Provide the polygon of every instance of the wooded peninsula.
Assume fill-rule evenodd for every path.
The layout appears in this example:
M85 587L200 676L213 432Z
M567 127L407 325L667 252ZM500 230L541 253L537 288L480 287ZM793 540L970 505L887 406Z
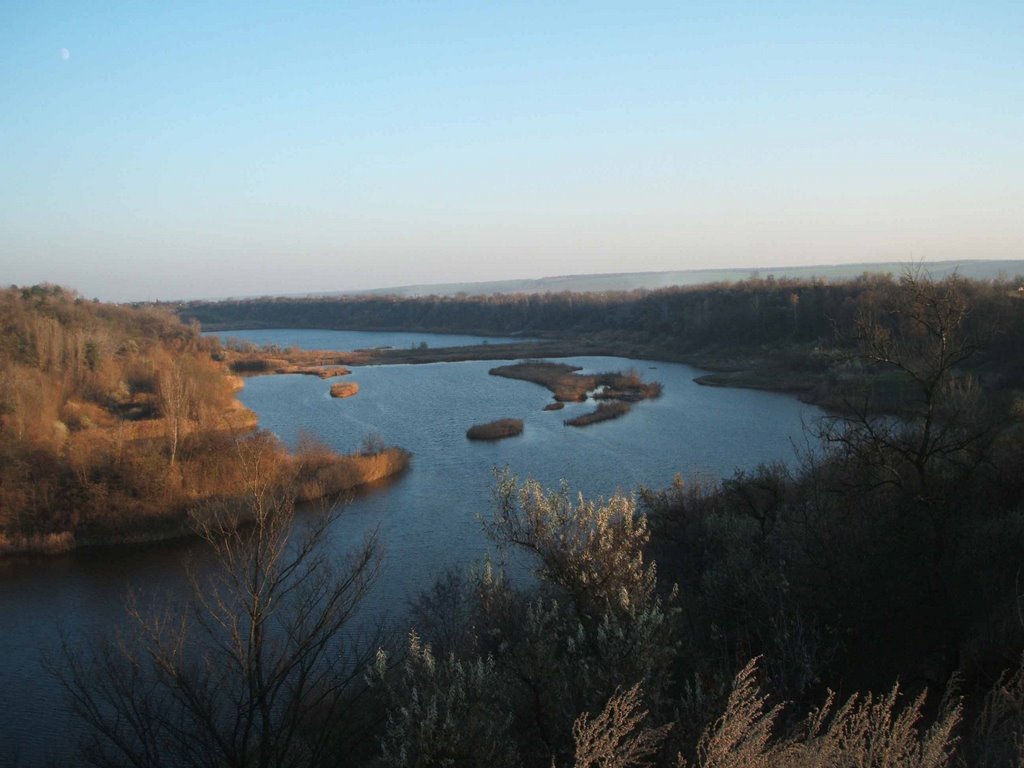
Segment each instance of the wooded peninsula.
M259 457L259 471L271 485L295 484L301 499L327 498L403 471L410 457L398 447L340 456L308 438L291 454L270 434L256 430L257 418L234 397L243 382L226 368L218 340L200 336L197 324L185 325L164 309L123 307L89 301L54 285L0 290L0 552L60 552L84 545L148 541L190 534L188 511L211 501L227 502L246 494L247 466ZM316 375L335 376L348 371L327 367Z

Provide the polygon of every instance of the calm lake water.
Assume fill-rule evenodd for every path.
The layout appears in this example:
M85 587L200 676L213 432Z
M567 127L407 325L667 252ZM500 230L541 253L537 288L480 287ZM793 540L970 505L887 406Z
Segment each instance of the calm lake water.
M658 487L671 483L674 475L721 477L762 462L794 459L792 441L802 440L802 424L812 422L821 412L788 396L755 391L701 387L691 381L699 372L687 365L583 356L566 360L590 371L633 368L664 385L662 398L637 404L624 418L579 429L561 423L594 404L570 404L562 411L542 412L552 395L539 385L487 375L494 362L355 367L348 379L361 385L358 396L341 400L329 397L330 380L296 375L248 378L240 399L258 414L262 425L292 445L303 429L340 451L355 450L369 432L414 452L411 468L400 479L349 501L331 534L332 545L342 552L376 529L385 550L382 574L366 607L368 616L389 615L400 623L407 601L429 585L444 568L478 562L489 550L478 519L491 511L495 466L553 486L562 481L591 496L633 491L639 485ZM57 649L62 629L74 646L89 636L110 632L122 619L122 600L128 588L172 600L184 593L182 566L186 558L203 559L203 547L188 541L127 550L84 552L61 557L0 560L0 765L37 765L46 756L66 758L74 726L57 683L43 671L41 656ZM479 342L479 337L311 331L245 331L245 338L260 344L340 349L361 346L408 346L425 340L431 347ZM493 443L469 442L464 433L470 425L504 417L524 419L524 435Z

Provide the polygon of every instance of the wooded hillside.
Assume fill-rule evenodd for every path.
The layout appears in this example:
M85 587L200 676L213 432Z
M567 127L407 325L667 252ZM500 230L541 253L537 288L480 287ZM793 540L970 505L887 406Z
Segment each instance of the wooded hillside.
M184 321L198 320L206 330L241 328L333 328L359 330L391 330L412 329L422 332L521 334L526 335L619 332L657 339L682 350L717 344L760 344L786 342L812 342L833 338L836 329L850 329L859 308L875 303L894 290L899 281L891 276L866 276L855 280L831 283L822 281L758 279L735 283L624 292L438 296L403 298L395 296L317 297L272 297L214 302L193 302L175 307ZM989 314L1011 312L1016 283L982 282L956 278L966 291L973 308Z
M257 418L233 397L241 383L221 364L218 341L201 337L196 327L183 326L172 313L152 308L134 309L88 301L58 286L43 286L0 290L0 551L40 550L59 551L88 543L157 538L186 531L186 510L203 500L236 496L244 487L244 454L259 450L264 458L263 471L283 477L303 473L304 497L319 494L309 484L314 479L333 490L358 484L366 457L346 457L360 467L338 467L339 458L319 445L306 452L305 462L292 460L271 435L254 432Z

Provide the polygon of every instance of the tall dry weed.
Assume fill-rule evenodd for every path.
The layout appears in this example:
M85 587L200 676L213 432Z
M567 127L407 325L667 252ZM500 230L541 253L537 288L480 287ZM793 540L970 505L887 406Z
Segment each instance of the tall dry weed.
M658 751L672 725L649 727L642 725L648 714L642 707L639 683L625 691L617 691L609 700L601 713L591 721L587 713L580 714L573 726L573 734L575 745L575 759L574 768L627 768L648 766L652 764L648 759Z
M997 681L987 694L967 736L964 751L959 764L973 768L1002 768L1006 766L1024 768L1024 656L1016 669L1007 670Z
M945 768L951 764L956 742L954 731L960 721L960 706L945 704L931 726L922 728L923 693L901 708L899 685L894 686L885 696L855 695L837 708L834 695L830 695L823 706L812 712L792 735L776 736L773 731L783 706L768 707L767 698L756 683L757 664L755 660L747 664L736 677L724 714L708 728L698 744L697 755L699 768Z

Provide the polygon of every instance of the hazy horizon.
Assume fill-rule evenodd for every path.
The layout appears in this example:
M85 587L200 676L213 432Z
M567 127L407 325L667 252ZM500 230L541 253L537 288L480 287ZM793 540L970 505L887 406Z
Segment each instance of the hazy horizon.
M167 297L153 301L217 301L269 297L292 298L340 295L394 294L401 296L450 295L467 292L471 294L564 291L582 292L612 290L653 289L676 286L691 286L715 282L763 278L823 279L829 281L855 278L866 272L876 274L886 271L896 275L920 269L925 276L938 280L954 273L974 280L1011 279L1024 275L1024 259L997 260L892 261L888 262L848 262L841 264L820 263L807 265L727 266L678 270L624 271L562 275L545 275L482 281L452 281L375 286L342 290L322 289L292 292L271 291L261 293L221 295L197 295L189 297ZM675 279L682 276L692 279Z
M60 2L3 6L0 13L0 280L5 283L57 282L102 299L137 300L346 291L409 285L539 278L543 276L833 264L1024 258L1024 5L1013 3L700 4L525 3L508 6L388 4L85 5Z

